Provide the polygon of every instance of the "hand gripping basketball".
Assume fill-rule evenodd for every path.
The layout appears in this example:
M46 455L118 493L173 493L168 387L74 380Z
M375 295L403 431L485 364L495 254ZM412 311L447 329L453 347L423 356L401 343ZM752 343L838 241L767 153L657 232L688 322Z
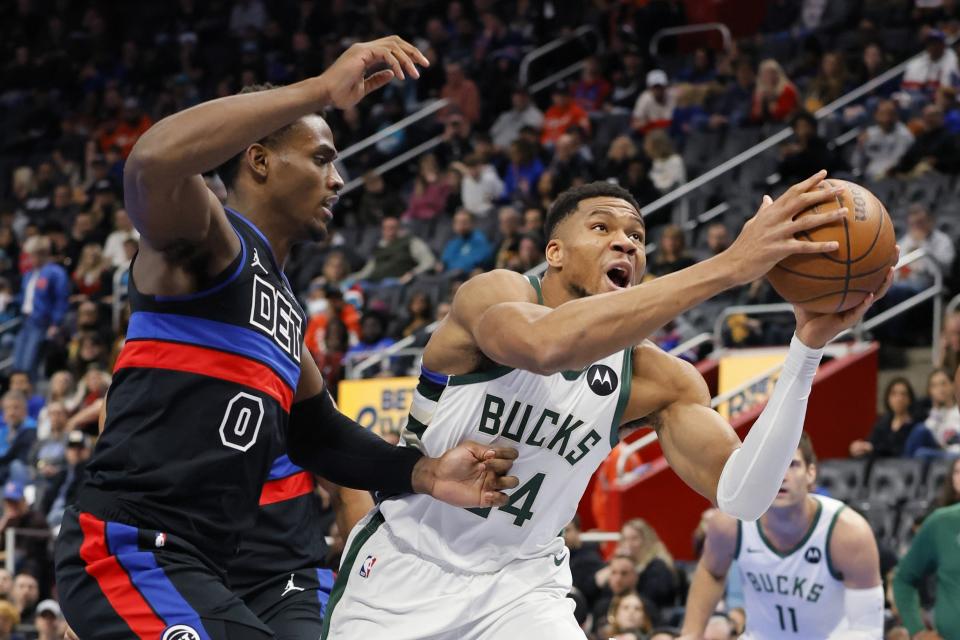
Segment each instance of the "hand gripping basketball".
M429 66L429 61L416 47L396 36L389 36L371 42L354 44L343 53L320 77L327 98L325 102L342 109L353 106L368 94L386 85L394 78L405 79L405 74L409 74L414 78L420 78L416 65ZM374 68L383 65L388 68L366 75Z

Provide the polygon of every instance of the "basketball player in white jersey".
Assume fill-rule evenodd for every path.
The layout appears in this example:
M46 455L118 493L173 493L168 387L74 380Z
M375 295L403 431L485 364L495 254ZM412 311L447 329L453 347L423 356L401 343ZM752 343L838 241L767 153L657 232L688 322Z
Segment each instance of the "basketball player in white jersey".
M585 637L574 619L567 549L558 533L573 515L591 475L618 441L620 425L643 418L657 430L666 459L687 483L726 512L745 519L757 519L772 502L800 437L807 396L825 343L861 318L871 300L844 314L815 316L797 309L798 328L774 394L743 445L727 422L711 409L708 389L696 369L644 340L667 321L721 291L759 278L788 253L834 251L835 243L804 243L793 238L798 231L837 219L833 214L816 214L794 221L794 215L836 195L833 191L806 193L825 178L823 171L773 201L768 197L728 252L684 270L632 288L645 269L645 227L636 201L625 189L600 181L563 192L551 208L546 223L548 271L541 281L501 269L475 277L459 288L449 315L425 348L421 375L404 434L404 443L435 455L465 439L508 444L519 451L513 466L520 483L502 508L468 510L434 505L413 495L386 500L353 529L328 607L324 637L339 640L487 639L562 640Z
M809 437L804 433L771 508L757 522L741 522L720 512L709 520L704 549L688 594L682 639L699 640L724 591L725 579L734 559L743 581L747 629L742 637L752 640L791 639L799 640L850 639L882 639L884 623L884 598L877 545L872 530L864 518L838 500L809 493L816 479L816 458Z

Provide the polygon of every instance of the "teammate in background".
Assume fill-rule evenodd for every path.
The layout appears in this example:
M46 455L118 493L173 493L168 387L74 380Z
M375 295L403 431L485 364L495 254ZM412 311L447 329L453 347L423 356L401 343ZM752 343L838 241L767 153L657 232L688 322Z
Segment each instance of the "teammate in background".
M334 573L326 567L328 550L322 525L322 503L315 489L318 482L330 496L339 530L347 533L372 508L373 502L368 492L342 488L327 482L292 463L286 454L274 460L260 497L258 518L253 528L243 533L239 550L228 570L228 581L232 590L241 598L251 611L274 632L278 640L296 640L320 637L324 613L334 581Z
M925 519L911 544L909 549L898 565L893 582L894 599L902 621L912 637L918 640L936 640L960 638L960 534L960 503L938 508ZM918 587L931 575L936 575L936 601L933 611L934 630L928 630L925 626L919 600ZM956 399L960 403L960 368L955 375L954 383ZM954 463L952 467L954 483L959 466Z
M125 208L143 237L128 282L132 312L124 348L118 359L107 407L105 428L86 470L77 505L66 510L56 552L57 583L68 623L83 639L243 640L275 637L227 587L224 570L236 551L239 535L254 525L261 489L274 460L286 450L294 463L341 485L396 494L414 491L464 506L497 506L507 499L499 490L516 486L516 478L504 477L517 451L468 443L437 458L390 446L337 411L312 358L302 358L304 316L281 270L293 244L324 238L342 180L333 164L336 153L329 126L315 113L328 106L349 107L374 90L428 62L417 49L396 37L351 46L323 75L284 88L232 96L204 103L160 121L140 138L125 164ZM200 174L218 167L229 170L227 208L206 186ZM366 75L377 64L387 68Z
M822 640L826 638L882 639L884 624L884 600L877 543L866 519L837 500L809 493L816 480L816 458L810 438L804 433L771 507L757 522L742 522L719 512L709 520L704 549L689 589L682 637L699 640L724 592L727 573L735 559L743 582L746 614L745 639L758 640L789 638Z
M590 477L618 441L621 426L642 418L656 430L666 459L685 482L734 517L758 519L773 501L800 438L808 394L826 342L860 319L875 296L844 314L815 315L797 307L797 329L773 395L742 445L729 423L711 408L706 384L693 366L660 350L645 338L677 315L728 288L758 279L789 253L833 251L837 243L805 243L794 235L838 218L817 213L795 220L795 215L835 196L837 191L814 189L826 176L822 171L773 201L768 196L728 251L698 264L635 287L645 268L645 229L638 203L626 189L601 181L562 192L551 208L546 223L548 269L542 281L499 269L470 279L457 291L451 311L428 343L403 439L433 456L469 439L516 446L520 455L512 471L522 482L500 509L457 509L412 496L386 500L353 530L327 612L324 637L405 640L522 638L526 640L584 638L571 610L569 558L558 532L571 520ZM890 285L892 269L880 292Z

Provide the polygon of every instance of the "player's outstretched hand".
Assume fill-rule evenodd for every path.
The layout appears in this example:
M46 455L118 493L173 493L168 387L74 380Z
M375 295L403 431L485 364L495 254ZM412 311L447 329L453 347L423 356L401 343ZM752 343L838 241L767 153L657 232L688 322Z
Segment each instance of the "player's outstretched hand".
M330 103L339 108L343 109L353 106L370 93L386 85L394 78L405 79L407 73L414 78L419 78L418 66L429 66L429 61L415 46L396 36L389 36L370 42L353 44L320 76ZM372 68L385 65L386 68L367 75Z
M426 493L437 499L459 507L494 507L504 505L508 498L501 490L518 487L518 478L507 475L518 454L515 448L486 446L470 441L466 441L437 458L425 458L418 463L414 471L414 489L419 493Z
M798 306L794 306L794 311L797 323L797 337L807 346L811 348L821 348L831 341L834 337L857 324L875 301L881 298L886 294L893 282L895 268L891 266L884 281L879 289L865 298L858 306L843 312L831 314L819 314L808 311ZM897 245L895 263L899 261L900 249Z
M745 224L740 234L730 247L722 254L722 258L730 263L730 270L738 280L738 284L747 284L764 276L779 262L790 255L800 253L822 253L838 250L838 242L814 242L799 240L794 235L842 219L848 211L844 207L828 213L807 215L800 219L793 220L798 214L819 204L833 200L842 192L842 188L824 189L808 193L828 176L824 170L805 180L792 186L776 200L765 196L755 216Z

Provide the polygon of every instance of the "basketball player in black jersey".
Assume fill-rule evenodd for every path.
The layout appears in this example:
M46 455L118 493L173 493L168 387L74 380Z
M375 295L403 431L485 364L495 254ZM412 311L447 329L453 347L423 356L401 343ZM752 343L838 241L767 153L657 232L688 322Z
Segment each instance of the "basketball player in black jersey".
M254 523L263 485L274 461L286 450L292 463L343 486L389 493L422 492L459 506L499 506L507 501L501 490L516 487L517 479L506 474L517 452L467 443L437 459L421 457L412 450L391 447L338 412L311 357L301 359L304 316L281 270L293 243L324 237L342 181L333 164L336 153L330 130L316 112L328 106L349 107L396 77L417 76L416 64L428 64L422 53L396 36L352 46L322 75L284 88L217 99L164 119L141 137L127 161L124 178L126 208L142 236L140 252L131 267L129 328L108 399L105 430L86 469L77 504L66 512L56 552L57 582L66 619L81 640L135 638L154 640L240 640L273 638L274 634L228 589L223 571L236 552L240 535ZM226 163L236 171L223 177L231 191L225 208L205 185L201 174Z

